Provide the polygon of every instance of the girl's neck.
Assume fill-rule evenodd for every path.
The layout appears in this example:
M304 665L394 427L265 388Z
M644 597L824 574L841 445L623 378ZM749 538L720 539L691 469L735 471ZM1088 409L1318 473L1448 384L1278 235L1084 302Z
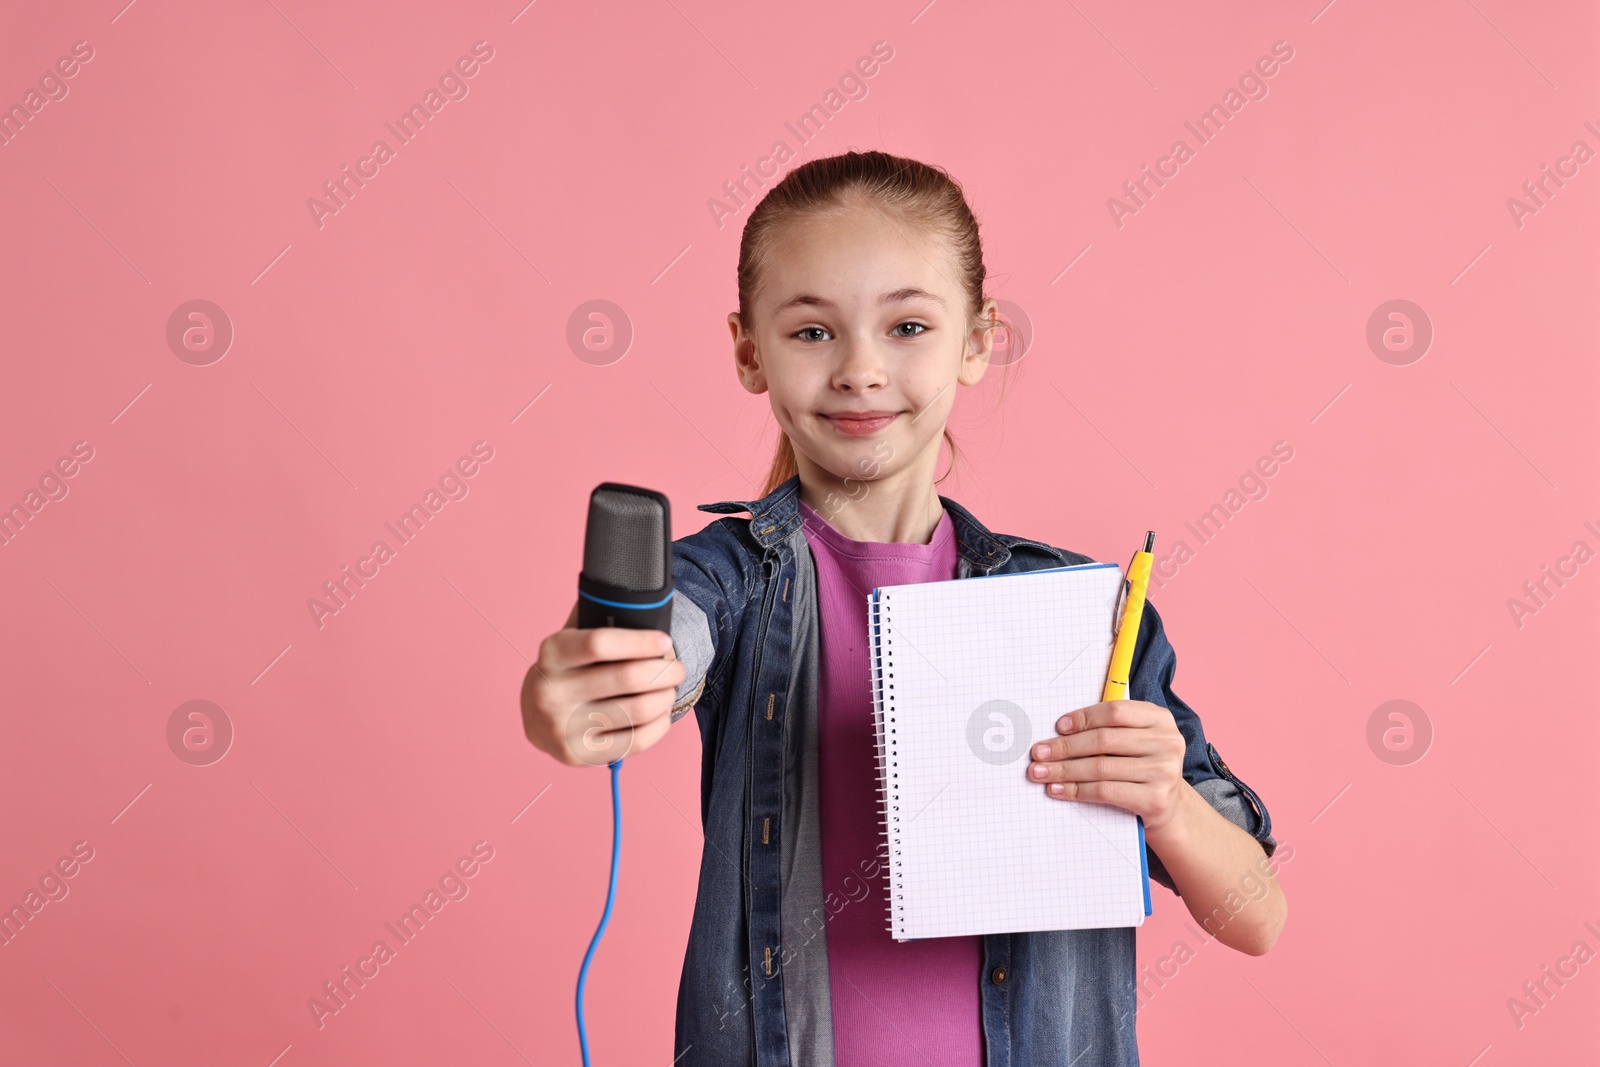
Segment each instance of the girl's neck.
M841 479L797 454L800 499L848 539L871 542L929 544L944 512L930 472L909 468L869 482L857 478Z

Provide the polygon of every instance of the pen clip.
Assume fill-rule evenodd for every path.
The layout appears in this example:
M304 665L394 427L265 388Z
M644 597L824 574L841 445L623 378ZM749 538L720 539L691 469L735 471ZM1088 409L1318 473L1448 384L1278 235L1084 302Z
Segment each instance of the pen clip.
M1131 584L1131 573L1133 565L1140 552L1136 551L1127 569L1123 572L1121 585L1113 622L1113 641L1120 632L1126 610ZM1152 530L1147 536L1142 552L1150 552L1153 546L1154 533Z
M1112 635L1114 641L1120 631L1127 604L1130 583L1125 571L1119 587L1119 594L1117 603L1114 613Z

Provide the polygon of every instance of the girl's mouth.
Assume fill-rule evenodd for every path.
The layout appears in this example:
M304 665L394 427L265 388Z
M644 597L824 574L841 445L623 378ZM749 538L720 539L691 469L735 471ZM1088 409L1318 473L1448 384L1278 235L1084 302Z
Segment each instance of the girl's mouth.
M866 412L856 413L823 414L823 418L840 432L850 436L867 436L877 432L892 423L901 414L894 412Z

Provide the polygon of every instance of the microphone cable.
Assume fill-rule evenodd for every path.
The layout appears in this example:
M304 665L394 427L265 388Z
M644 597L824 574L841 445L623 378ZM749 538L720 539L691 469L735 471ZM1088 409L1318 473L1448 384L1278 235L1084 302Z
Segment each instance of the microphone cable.
M613 816L613 840L608 889L603 913L583 960L578 977L576 991L576 1016L583 1066L590 1067L590 1058L584 1019L583 1000L586 977L593 956L607 926L614 904L619 862L621 831L621 819L619 785L619 773L623 760L619 758L608 765L610 770L610 782Z

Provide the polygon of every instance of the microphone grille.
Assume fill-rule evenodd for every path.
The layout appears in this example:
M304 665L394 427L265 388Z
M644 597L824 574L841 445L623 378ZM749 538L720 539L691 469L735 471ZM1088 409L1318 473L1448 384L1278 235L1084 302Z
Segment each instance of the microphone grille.
M667 553L667 511L660 494L612 484L599 487L591 494L584 548L583 572L590 577L632 591L645 592L664 588L670 575Z

